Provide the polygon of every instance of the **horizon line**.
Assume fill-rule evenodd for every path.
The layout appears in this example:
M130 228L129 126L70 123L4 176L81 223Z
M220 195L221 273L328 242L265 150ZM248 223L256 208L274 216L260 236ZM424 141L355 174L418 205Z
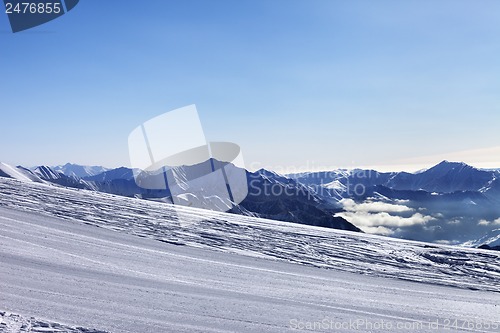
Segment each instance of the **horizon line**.
M252 168L245 165L244 169L250 172L255 172L263 169L269 171L282 175L289 175L305 173L328 172L334 171L371 170L385 173L398 172L416 173L423 172L444 162L451 163L461 163L480 170L500 170L500 163L485 162L469 163L464 161L444 159L438 162L414 164L376 164L352 166L347 167L345 166L322 166L315 168L303 168L292 166L282 167L262 166L258 168ZM64 164L50 165L44 164L28 167L18 164L14 166L21 167L32 170L42 166L47 166L51 168L59 167L67 165L73 165L83 167L98 167L106 169L106 171L122 168L134 169L127 165L122 165L115 167L109 167L102 165L89 165L68 162ZM1 163L8 164L6 163L0 161Z

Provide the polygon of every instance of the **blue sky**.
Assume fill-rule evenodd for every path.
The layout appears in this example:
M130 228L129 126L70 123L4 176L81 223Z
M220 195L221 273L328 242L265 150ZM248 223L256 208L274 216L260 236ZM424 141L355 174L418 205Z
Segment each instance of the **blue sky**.
M377 166L383 169L414 168L431 164L448 157L478 164L500 166L500 18L500 1L346 1L320 0L225 1L155 0L138 2L102 0L82 0L75 9L58 19L28 31L12 34L5 14L0 15L0 109L2 122L0 160L8 163L25 165L74 163L113 166L128 165L127 137L134 128L152 117L189 104L196 104L208 139L212 141L231 141L240 144L248 168L266 167L280 171L363 166Z

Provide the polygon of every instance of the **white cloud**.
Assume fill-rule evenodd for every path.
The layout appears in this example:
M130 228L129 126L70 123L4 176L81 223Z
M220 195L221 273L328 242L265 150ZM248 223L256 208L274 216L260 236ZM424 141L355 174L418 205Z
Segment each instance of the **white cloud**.
M341 203L344 209L348 211L363 212L374 213L379 212L396 213L413 212L414 209L403 205L399 205L381 202L365 202L358 205L354 200L350 199L342 199Z
M389 236L393 234L394 232L394 231L388 228L382 226L374 227L368 227L366 226L361 228L365 233L381 235L385 236Z
M400 199L395 199L394 201L400 204L410 203L410 200Z
M480 226L486 226L490 225L491 222L490 222L486 220L483 219L479 221L478 224Z
M486 226L493 225L495 226L500 225L500 218L495 219L497 220L491 221L485 220L483 219L478 222L478 225L481 226Z
M416 213L410 217L404 217L391 215L385 212L378 213L356 212L348 211L336 214L342 217L360 228L366 232L374 227L407 227L415 225L422 225L434 219L433 217L423 215L419 213Z
M341 202L346 211L337 214L358 227L367 233L383 235L390 235L394 233L397 228L414 226L415 225L423 225L430 221L435 219L434 217L425 215L416 211L412 208L399 204L393 204L381 202L371 202L357 203L351 199L344 199ZM411 216L398 216L402 213L412 213Z

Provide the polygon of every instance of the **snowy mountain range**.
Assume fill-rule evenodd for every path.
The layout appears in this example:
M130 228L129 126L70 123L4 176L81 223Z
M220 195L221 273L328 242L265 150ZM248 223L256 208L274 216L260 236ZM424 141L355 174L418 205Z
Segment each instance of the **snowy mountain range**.
M372 170L338 170L287 175L282 175L263 169L256 172L247 172L250 193L242 203L232 206L230 213L346 230L361 231L388 236L447 244L463 244L467 246L488 246L494 249L500 236L500 172L496 170L481 170L463 163L444 161L433 167L416 173L399 172L383 173ZM89 167L70 164L56 167L40 166L34 168L12 167L2 163L0 167L0 176L35 182L48 182L68 187L102 192L157 201L172 202L169 190L147 190L136 185L134 178L134 170L127 168L108 169L101 167ZM261 189L273 187L274 191L270 193Z
M67 176L81 178L89 177L101 174L109 170L109 169L105 168L101 166L84 166L76 164L68 163L64 165L55 166L51 168L53 171L65 174Z
M500 172L496 170L484 170L475 168L464 163L444 161L431 168L416 173L398 172L383 173L372 170L337 170L329 172L318 172L287 175L301 183L310 186L316 194L334 204L339 204L345 211L338 214L366 232L388 235L401 238L450 244L482 245L485 235L493 233L500 237L498 230L500 223Z
M364 170L356 169L351 171L343 170L338 170L323 172L316 172L296 174L289 175L289 177L297 180L301 183L311 185L320 185L326 187L336 181L341 185L354 187L359 184L366 187L378 185L398 190L436 192L441 194L452 193L462 191L474 191L486 193L493 187L497 187L500 182L500 171L496 170L484 170L475 168L464 163L444 161L435 166L426 170L414 173L402 172L392 172L382 173L375 170Z
M326 203L323 199L312 192L309 188L298 183L295 180L266 171L262 170L254 173L247 172L248 182L252 184L250 188L250 194L242 203L227 208L233 213L251 216L325 227L344 230L359 231L361 230L340 216L333 216L339 210ZM4 170L4 176L24 180L53 183L72 188L84 189L125 196L172 203L170 190L159 190L145 189L137 185L134 178L134 170L123 167L109 170L102 168L103 172L96 175L88 175L81 178L75 176L75 171L100 169L97 167L89 167L70 165L72 168L64 168L59 171L47 166L40 166L29 169L21 167L7 167L0 167L0 171ZM270 195L256 195L266 193L262 188L273 186L274 192ZM293 189L285 192L284 188ZM21 178L18 174L26 175ZM193 168L198 166L186 167Z

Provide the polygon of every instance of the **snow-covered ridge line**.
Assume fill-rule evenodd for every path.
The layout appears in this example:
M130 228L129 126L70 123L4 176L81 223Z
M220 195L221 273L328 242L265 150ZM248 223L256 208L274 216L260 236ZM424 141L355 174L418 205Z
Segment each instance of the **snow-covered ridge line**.
M440 245L415 242L269 220L169 205L83 190L74 190L45 184L27 183L9 179L0 179L0 206L66 219L70 219L105 228L171 243L280 260L312 266L434 284L500 292L500 253Z
M22 181L31 182L43 182L43 181L30 171L22 168L23 167L14 167L5 163L1 162L0 163L0 176L4 176Z

